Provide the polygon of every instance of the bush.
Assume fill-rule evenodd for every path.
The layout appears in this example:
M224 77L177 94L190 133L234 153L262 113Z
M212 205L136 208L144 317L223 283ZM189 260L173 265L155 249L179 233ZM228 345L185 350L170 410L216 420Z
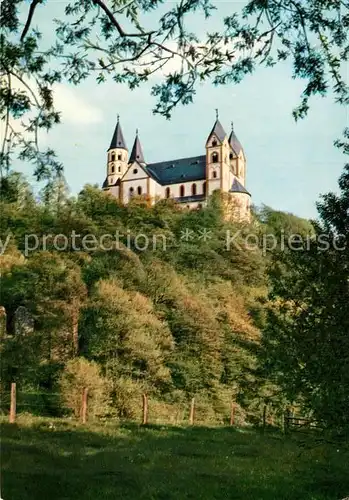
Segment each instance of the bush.
M89 361L81 357L69 361L66 365L64 370L59 380L59 384L61 396L64 406L72 412L76 418L79 418L81 409L83 388L88 388L88 414L90 418L98 418L112 415L112 410L110 400L110 384L108 380L101 375L99 367L97 363Z

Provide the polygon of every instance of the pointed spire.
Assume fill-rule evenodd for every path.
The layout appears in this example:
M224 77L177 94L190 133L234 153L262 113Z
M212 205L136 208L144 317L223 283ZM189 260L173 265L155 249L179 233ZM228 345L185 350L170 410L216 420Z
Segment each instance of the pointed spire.
M120 118L118 114L117 117L117 123L111 142L109 149L118 148L127 149L126 143L123 135L120 123Z
M145 163L145 162L141 145L138 135L138 128L136 131L136 137L133 146L129 161L130 163L136 161L139 163Z
M218 113L218 109L216 109L216 120L212 129L208 137L208 140L214 133L221 143L227 135L221 124L219 120Z
M233 151L236 155L240 155L239 154L243 148L242 147L240 142L235 134L234 129L233 122L231 122L231 126L232 128L231 133L229 137L229 143Z

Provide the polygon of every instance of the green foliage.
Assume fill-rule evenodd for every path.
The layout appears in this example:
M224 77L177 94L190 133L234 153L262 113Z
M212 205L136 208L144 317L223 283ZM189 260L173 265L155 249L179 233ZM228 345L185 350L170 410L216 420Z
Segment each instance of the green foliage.
M155 73L162 74L160 81L153 85L151 93L157 100L153 111L169 118L177 104L188 105L194 100L197 84L209 80L216 85L237 84L260 65L271 67L288 59L293 64L293 76L306 81L299 106L293 112L295 119L304 117L308 111L310 98L316 95L322 96L332 91L339 104L348 104L348 86L344 77L349 48L347 34L349 22L348 5L342 0L266 1L249 0L240 12L232 12L222 20L220 29L213 33L193 33L187 29L192 15L210 17L216 9L211 0L191 0L165 4L158 0L127 1L79 0L67 2L61 17L51 20L51 5L40 0L31 0L29 7L24 0L3 0L1 12L0 60L2 71L2 85L0 97L0 114L6 125L0 153L1 170L7 171L13 162L15 153L20 159L34 163L36 178L50 181L63 170L52 149L41 150L39 140L41 130L49 130L60 121L60 115L54 108L54 85L64 81L77 85L93 74L99 84L109 79L133 89L148 81ZM45 8L50 40L44 36L45 31L37 23L37 11ZM18 132L13 125L14 119L22 119L24 131ZM174 61L178 61L178 68L166 70Z
M111 389L108 380L101 375L100 368L95 362L89 361L81 357L68 361L59 379L59 386L63 405L73 413L76 418L80 417L83 390L88 388L88 414L91 419L98 417L110 416L111 412L110 399L110 395Z
M265 368L283 389L289 400L294 401L298 400L321 421L332 427L348 427L349 423L348 409L349 403L348 394L349 380L348 376L349 330L349 168L347 164L339 183L341 191L339 195L332 193L325 196L319 204L320 221L316 225L316 232L309 248L283 254L281 262L282 266L276 266L270 271L272 288L270 297L269 316L263 334Z

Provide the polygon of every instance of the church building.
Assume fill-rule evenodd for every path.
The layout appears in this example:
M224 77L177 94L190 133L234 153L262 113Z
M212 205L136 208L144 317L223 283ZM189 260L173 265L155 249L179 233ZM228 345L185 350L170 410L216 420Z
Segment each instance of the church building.
M165 198L171 198L184 207L192 209L200 209L206 204L209 196L216 190L226 193L224 197L228 204L234 211L234 217L244 220L249 219L250 213L250 193L245 189L246 171L246 159L244 151L234 131L233 125L229 137L226 133L218 118L218 114L212 129L207 138L205 145L205 154L193 157L162 161L155 163L147 163L144 156L140 140L137 132L130 156L123 134L119 118L107 153L107 175L103 185L103 189L119 199L122 203L127 204L133 196L144 196L152 203Z

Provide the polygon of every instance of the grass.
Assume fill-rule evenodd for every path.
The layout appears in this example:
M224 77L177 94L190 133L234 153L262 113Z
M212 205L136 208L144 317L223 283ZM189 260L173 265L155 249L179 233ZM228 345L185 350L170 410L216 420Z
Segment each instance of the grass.
M349 456L348 445L321 442L316 436L296 434L286 438L280 434L271 432L264 435L259 432L226 428L148 426L88 425L84 427L63 420L33 419L21 417L14 426L4 422L1 427L2 452L2 499L7 500L129 500L190 500L238 499L251 500L339 500L349 494Z

